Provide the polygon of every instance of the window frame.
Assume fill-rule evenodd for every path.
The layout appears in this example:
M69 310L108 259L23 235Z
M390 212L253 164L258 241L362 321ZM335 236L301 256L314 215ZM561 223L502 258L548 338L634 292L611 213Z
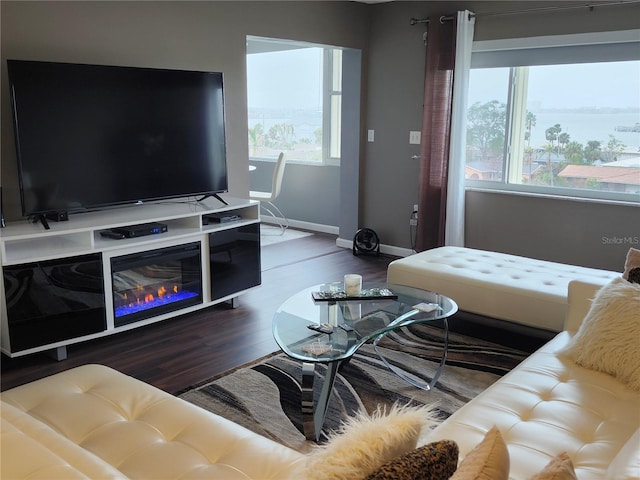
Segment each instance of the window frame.
M522 75L528 76L528 68L521 67L557 64L588 63L602 63L629 60L640 61L640 29L625 31L564 35L483 41L477 41L473 43L472 68L510 68L510 74L506 109L505 140L501 181L489 180L465 179L465 189L469 190L513 193L536 196L557 197L629 204L640 204L640 194L615 192L610 191L523 184L515 181L519 169L513 167L520 161L515 161L513 139L518 135L515 131L523 126L514 126L514 118L522 115L522 108L526 116L526 102L522 102L523 98L518 96L518 91L522 89ZM550 59L544 62L546 52L550 54ZM616 50L616 54L612 57L609 50ZM525 63L525 65L512 65L512 63ZM566 61L570 58L577 61Z
M341 48L332 46L301 41L247 35L247 45L251 41L271 43L275 46L282 44L282 48L273 48L270 52L285 51L295 48L317 48L322 49L322 122L321 161L310 161L288 157L286 162L314 166L340 166L340 156L331 156L332 144L332 129L337 130L338 139L337 152L341 151L340 140L342 111L336 112L332 107L332 99L337 97L341 99L342 95L341 83L342 81L340 69L340 88L334 88L334 75L333 52L337 51L342 52ZM268 156L253 156L249 145L249 160L254 161L275 161L276 157ZM332 119L337 116L337 126ZM248 88L249 78L247 73L247 92ZM247 100L247 109L251 108ZM253 54L247 51L246 56ZM341 106L341 101L337 103Z

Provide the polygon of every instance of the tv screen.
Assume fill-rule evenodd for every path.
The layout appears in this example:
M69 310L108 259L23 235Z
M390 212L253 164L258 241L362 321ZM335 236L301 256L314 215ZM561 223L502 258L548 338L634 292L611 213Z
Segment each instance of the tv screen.
M226 159L223 89L222 73L11 60L7 63L13 112L23 215L28 216L57 212L77 212L117 205L163 199L215 194L228 190Z

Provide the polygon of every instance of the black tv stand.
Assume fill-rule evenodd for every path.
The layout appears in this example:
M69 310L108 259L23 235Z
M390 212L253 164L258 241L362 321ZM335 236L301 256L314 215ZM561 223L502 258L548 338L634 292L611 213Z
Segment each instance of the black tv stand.
M221 202L225 205L229 205L224 199L217 194L213 194L213 197L220 201Z
M48 221L45 215L44 214L40 214L36 216L34 220L34 223L41 222L45 230L50 230L50 225L49 227Z
M216 193L212 194L208 194L199 199L196 200L199 202L204 200L207 198L212 197L216 199L225 205L229 205L225 200Z

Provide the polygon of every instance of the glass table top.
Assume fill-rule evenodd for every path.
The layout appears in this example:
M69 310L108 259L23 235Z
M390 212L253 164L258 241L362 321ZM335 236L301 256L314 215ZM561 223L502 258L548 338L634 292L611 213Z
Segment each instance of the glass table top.
M364 289L377 293L386 288L398 298L385 298L343 299L315 301L313 297L318 292L337 292L342 290L342 282L318 285L305 289L286 300L274 314L272 327L275 340L281 348L288 356L307 362L332 362L350 358L361 345L391 330L416 323L431 322L447 318L456 313L458 309L457 305L452 299L437 293L404 286L390 284L369 286L365 284ZM328 323L331 333L324 333L313 330L307 326L317 326ZM346 329L342 328L343 323L347 325Z

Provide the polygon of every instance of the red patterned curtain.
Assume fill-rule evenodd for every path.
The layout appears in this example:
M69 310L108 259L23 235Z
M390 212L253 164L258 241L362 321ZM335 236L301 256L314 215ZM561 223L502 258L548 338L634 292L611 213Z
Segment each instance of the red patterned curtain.
M447 186L453 91L453 72L455 56L456 21L436 21L429 22L426 55L426 66L424 95L419 194L418 227L415 248L418 252L444 245L447 195Z

